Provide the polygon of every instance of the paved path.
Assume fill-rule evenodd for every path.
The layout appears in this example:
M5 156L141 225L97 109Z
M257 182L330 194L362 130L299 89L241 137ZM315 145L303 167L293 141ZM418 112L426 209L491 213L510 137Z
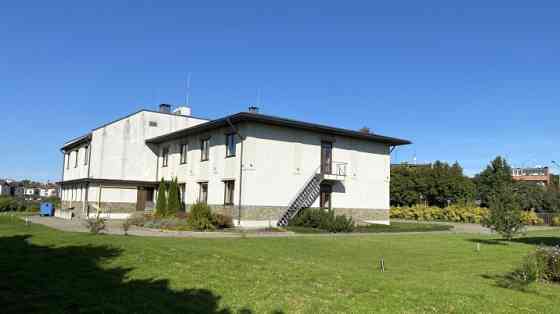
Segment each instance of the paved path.
M434 234L457 234L461 233L476 234L491 234L490 230L477 224L471 224L440 222L432 222L397 220L392 220L395 221L417 223L428 223L453 225L454 229L447 231L409 232L361 233L355 233L347 234L343 233L333 234L298 234L291 232L268 232L251 230L246 232L237 231L213 232L173 231L161 231L153 229L131 226L127 234L138 236L169 237L184 238L216 238L265 237L282 237L305 236L328 236L332 237L349 236L371 236L394 235L411 235ZM50 217L30 216L31 222L44 225L61 231L78 232L88 232L85 221L80 219L67 220L58 218ZM122 220L108 220L106 223L107 229L102 233L117 235L123 235ZM527 228L531 231L538 230L551 230L556 228L543 226L531 226Z

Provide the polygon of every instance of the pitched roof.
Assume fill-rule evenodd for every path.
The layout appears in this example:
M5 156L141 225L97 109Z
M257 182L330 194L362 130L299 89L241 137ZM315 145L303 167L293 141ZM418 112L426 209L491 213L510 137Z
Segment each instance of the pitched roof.
M332 135L337 135L346 137L362 139L380 143L384 143L396 146L411 144L408 140L374 134L339 128L323 125L284 118L256 113L246 112L242 112L214 120L191 127L146 140L146 143L153 144L157 144L171 140L179 139L192 134L195 134L229 125L229 122L233 124L243 122L254 122L306 130Z

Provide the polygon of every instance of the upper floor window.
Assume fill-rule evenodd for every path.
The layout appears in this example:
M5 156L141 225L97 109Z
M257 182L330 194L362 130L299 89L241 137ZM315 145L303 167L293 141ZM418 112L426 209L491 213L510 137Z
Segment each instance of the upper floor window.
M74 167L77 168L78 166L79 154L79 150L76 150L75 153L75 162Z
M182 164L186 164L187 162L187 152L188 148L187 144L181 144L180 149L180 163Z
M155 121L149 121L149 126L152 127L157 127L158 125L159 124Z
M227 134L226 137L226 157L231 157L235 156L236 152L235 134L233 133L231 134Z
M84 161L84 165L88 165L89 159L89 148L90 150L89 146L86 146L85 148Z
M162 150L162 165L163 167L167 167L168 166L169 152L169 147L164 147Z
M205 139L201 140L201 161L207 161L209 158L209 139Z
M66 165L66 169L69 169L70 167L70 153L66 153L65 156L64 161Z

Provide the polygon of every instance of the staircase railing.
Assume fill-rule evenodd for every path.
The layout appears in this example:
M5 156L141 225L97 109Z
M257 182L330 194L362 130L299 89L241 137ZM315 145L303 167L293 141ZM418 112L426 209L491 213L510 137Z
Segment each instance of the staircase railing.
M306 181L303 185L297 192L293 198L292 198L288 204L288 209L292 207L295 202L298 198L300 194L304 191L311 181L314 179L315 175L320 174L320 171L321 167L319 166L314 170L312 174Z

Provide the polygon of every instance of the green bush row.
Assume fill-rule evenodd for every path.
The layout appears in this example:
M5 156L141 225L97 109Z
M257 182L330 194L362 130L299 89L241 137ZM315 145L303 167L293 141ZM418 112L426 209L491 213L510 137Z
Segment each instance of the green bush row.
M344 215L334 215L334 212L321 209L316 209L308 208L302 210L289 222L289 226L294 227L303 227L323 230L334 233L351 232L355 229L355 225L351 217L347 217Z
M33 212L39 212L40 202L36 201L26 201L22 199L17 199L13 197L5 196L0 196L0 212L7 211Z
M481 223L484 218L488 216L488 209L471 205L466 205L462 206L458 205L453 205L443 208L433 206L415 205L414 206L400 207L392 207L390 211L390 218L413 220L438 221L445 221L469 223Z
M172 216L162 217L158 215L148 215L136 216L129 219L131 224L148 228L185 231L190 230L198 230L200 231L231 228L233 227L233 220L231 216L221 214L217 213L213 213L208 205L199 203L192 206L189 212L179 212Z

